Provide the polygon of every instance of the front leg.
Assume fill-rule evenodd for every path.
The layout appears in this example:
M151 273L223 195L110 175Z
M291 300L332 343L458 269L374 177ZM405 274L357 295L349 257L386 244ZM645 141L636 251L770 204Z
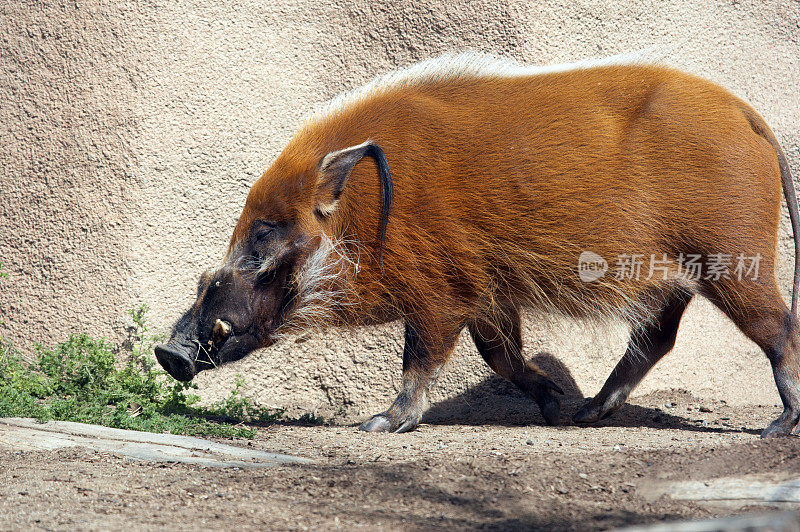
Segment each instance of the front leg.
M360 426L360 430L371 432L406 432L414 429L419 423L428 405L428 391L434 383L442 367L449 358L455 346L460 330L452 331L445 335L435 334L412 325L407 322L405 330L405 342L403 356L403 368L402 389L393 403L387 411L374 415Z

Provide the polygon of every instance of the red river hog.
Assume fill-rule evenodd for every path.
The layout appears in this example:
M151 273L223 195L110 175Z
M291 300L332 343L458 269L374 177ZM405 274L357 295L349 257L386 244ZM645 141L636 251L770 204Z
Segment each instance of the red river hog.
M405 328L402 388L392 406L360 425L366 431L408 431L417 426L427 406L426 395L465 327L488 365L534 400L549 424L558 423L561 387L523 357L520 317L523 308L581 319L622 318L631 326L629 347L599 393L573 415L574 422L593 423L620 408L633 388L673 346L682 313L696 293L711 301L766 353L785 410L763 431L763 437L792 434L800 418L800 374L796 309L800 271L796 260L791 309L783 302L774 273L782 194L787 200L794 236L798 236L798 207L787 161L772 131L751 106L716 84L668 67L618 58L547 67L528 67L481 55L461 54L429 60L389 74L336 99L311 115L250 191L221 266L200 276L196 302L175 325L169 342L156 348L157 361L176 379L189 380L199 371L237 360L290 334L333 327L403 321Z

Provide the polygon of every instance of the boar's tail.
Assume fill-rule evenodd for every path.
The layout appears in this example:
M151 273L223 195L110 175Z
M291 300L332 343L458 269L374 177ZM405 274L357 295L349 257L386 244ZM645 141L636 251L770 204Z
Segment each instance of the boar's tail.
M383 150L376 144L370 142L367 146L364 155L372 157L375 161L377 165L380 181L381 201L382 205L380 219L378 240L379 244L379 250L378 261L382 275L384 271L383 262L383 251L393 194L393 183L387 159Z
M793 235L795 251L795 261L793 285L791 304L791 313L793 317L797 317L798 290L800 286L800 215L798 211L798 206L795 187L787 160L784 152L773 133L763 119L749 106L744 106L742 110L754 131L768 141L775 151L778 158L783 191L787 204Z

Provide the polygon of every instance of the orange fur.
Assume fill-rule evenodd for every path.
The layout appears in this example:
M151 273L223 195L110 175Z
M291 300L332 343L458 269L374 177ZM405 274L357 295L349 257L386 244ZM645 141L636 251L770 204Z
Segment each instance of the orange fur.
M252 188L231 242L232 248L246 237L254 218L293 222L303 234L324 233L364 244L367 250L353 285L360 305L341 309L341 323L386 321L413 313L454 326L488 312L496 297L579 316L619 312L654 290L676 281L606 279L596 283L581 283L576 273L578 254L588 249L610 260L621 254L731 253L762 254L762 272L769 277L773 267L781 191L777 156L768 142L752 128L744 112L753 112L745 103L710 82L661 66L621 65L528 76L444 80L392 89L361 100L303 128ZM375 164L367 158L355 167L333 215L321 221L312 214L317 166L325 154L369 139L383 148L393 172L395 195L385 245L385 273L376 267L379 202Z

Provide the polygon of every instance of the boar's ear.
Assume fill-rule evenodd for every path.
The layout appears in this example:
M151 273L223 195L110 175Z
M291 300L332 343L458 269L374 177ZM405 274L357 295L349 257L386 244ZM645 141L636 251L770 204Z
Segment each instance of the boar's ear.
M383 150L376 144L369 140L361 144L329 153L322 159L319 165L316 198L316 211L319 216L328 216L334 212L338 206L339 198L354 167L365 156L373 158L377 166L380 185L381 207L378 238L379 253L378 257L379 263L382 269L383 247L393 195L393 183L387 160Z
M338 205L339 198L354 167L367 153L372 144L368 141L362 144L331 152L324 156L318 167L318 174L316 200L316 212L322 216L328 216L334 212Z

